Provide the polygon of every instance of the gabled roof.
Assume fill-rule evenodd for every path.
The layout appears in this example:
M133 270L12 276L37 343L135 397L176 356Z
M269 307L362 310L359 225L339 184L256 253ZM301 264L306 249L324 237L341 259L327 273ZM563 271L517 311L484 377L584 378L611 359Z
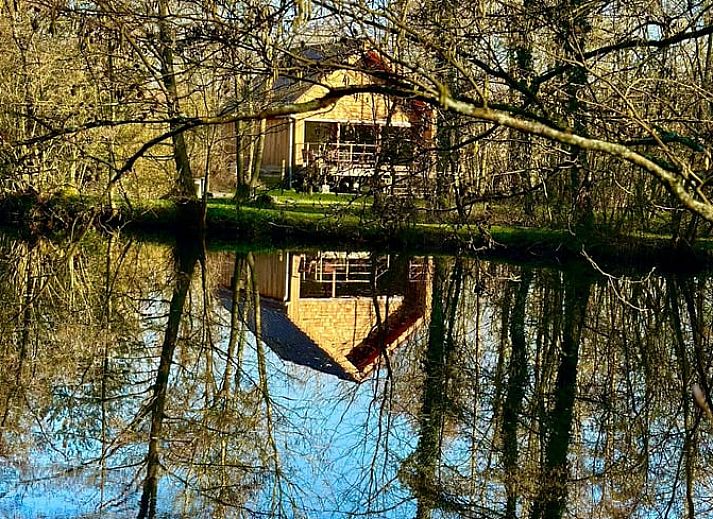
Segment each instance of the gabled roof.
M293 323L284 311L284 306L263 298L261 301L262 339L282 360L305 366L347 380L356 381L358 376L354 367L331 357L324 348L319 346L306 334Z
M262 297L260 301L261 311L260 315L262 324L261 335L262 341L283 360L308 367L347 380L354 381L358 380L355 368L343 365L333 359L305 333L290 320L285 311L285 303ZM228 310L232 311L233 302L227 290L221 290L221 298L223 306ZM254 318L251 310L246 316L246 324L251 331L255 333Z
M261 308L262 330L262 339L281 359L311 368L349 381L360 382L379 364L383 352L393 350L402 343L424 323L424 308L410 305L401 308L388 316L381 332L374 326L367 336L356 338L356 343L346 354L331 344L318 344L289 318L285 312L283 305L268 303L262 298Z
M274 100L282 102L295 102L314 85L320 84L331 72L352 68L368 73L368 71L381 72L388 70L386 63L377 51L368 49L363 40L343 38L337 42L306 45L288 51L285 66L283 67L284 73L279 76L273 87Z

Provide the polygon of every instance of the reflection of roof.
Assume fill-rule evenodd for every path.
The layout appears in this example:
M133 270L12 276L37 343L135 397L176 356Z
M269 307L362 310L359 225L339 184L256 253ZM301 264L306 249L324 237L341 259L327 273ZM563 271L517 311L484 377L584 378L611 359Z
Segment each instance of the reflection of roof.
M261 340L276 353L282 360L308 367L339 378L358 382L362 380L378 365L382 352L391 351L404 342L424 322L424 308L418 301L416 305L404 305L387 317L381 332L373 325L366 337L354 337L353 345L344 345L322 342L318 337L312 338L289 317L284 303L266 298L261 298ZM247 326L254 332L254 320L252 315L247 315ZM232 303L229 297L223 298L225 307L230 311ZM347 298L343 298L344 303L354 302ZM352 329L352 334L358 330Z
M284 307L274 302L263 299L261 304L262 332L262 339L281 359L308 367L346 380L355 380L355 374L353 366L343 365L328 355L325 349L321 348L291 321L285 312Z
M283 360L308 367L347 380L356 380L353 366L349 372L333 359L308 336L293 323L285 312L284 304L280 302L266 298L261 298L262 341L266 344ZM232 311L232 301L227 291L224 291L222 299L224 307L228 310ZM246 317L248 328L254 333L255 329L252 312L247 312Z
M390 345L398 345L408 338L423 322L424 314L424 309L422 305L404 305L389 316L386 323L380 328L374 327L366 338L345 357L356 367L358 371L364 374L368 373L379 359L385 346L388 351Z
M372 371L379 362L383 352L393 350L405 341L423 322L423 308L420 304L403 306L388 315L380 333L372 321L366 331L354 321L348 330L344 325L341 330L335 330L337 336L342 336L344 340L331 340L298 319L294 320L290 318L284 305L262 299L262 340L284 360L312 368L347 380L361 381ZM323 302L340 303L351 306L358 303L371 302L368 298L339 298ZM349 321L349 312L342 312L332 317L343 320Z
M407 282L396 292L400 295L384 296L351 295L340 297L301 297L301 266L305 255L280 254L256 256L255 265L261 297L261 340L282 359L347 380L360 382L378 365L383 354L401 345L426 321L429 311L429 264L422 261L409 261L408 270L399 270L396 279L403 279ZM231 299L225 291L223 301L228 310L232 305ZM254 318L251 314L247 319L247 325L254 333ZM383 320L382 326L377 329L378 314ZM397 288L390 282L391 290Z

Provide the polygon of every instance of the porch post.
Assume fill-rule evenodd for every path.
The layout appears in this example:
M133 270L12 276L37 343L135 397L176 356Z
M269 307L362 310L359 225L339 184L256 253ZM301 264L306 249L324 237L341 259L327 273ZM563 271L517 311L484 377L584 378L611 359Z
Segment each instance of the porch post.
M289 149L288 154L288 189L292 189L292 179L294 158L295 132L295 120L293 117L289 117L288 132Z

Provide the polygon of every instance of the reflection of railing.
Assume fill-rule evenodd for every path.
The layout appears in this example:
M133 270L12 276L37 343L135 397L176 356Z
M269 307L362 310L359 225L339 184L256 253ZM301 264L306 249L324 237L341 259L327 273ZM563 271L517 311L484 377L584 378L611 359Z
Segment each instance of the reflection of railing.
M409 260L409 277L408 275L409 282L416 282L423 281L427 276L430 269L429 263L426 258L414 258Z
M321 160L327 165L360 165L375 164L379 147L375 144L349 143L330 143L308 142L304 144L303 153L303 159L306 166Z
M373 258L368 254L356 253L321 252L314 256L303 256L300 266L300 272L302 281L317 285L314 292L304 287L312 295L335 297L338 293L338 285L367 284L372 281L372 275L376 280L386 273L389 267L390 261L388 256Z

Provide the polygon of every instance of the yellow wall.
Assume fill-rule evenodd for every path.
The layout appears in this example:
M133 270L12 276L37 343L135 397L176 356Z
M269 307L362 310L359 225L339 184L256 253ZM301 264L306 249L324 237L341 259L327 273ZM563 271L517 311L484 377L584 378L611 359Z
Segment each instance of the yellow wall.
M363 93L340 98L334 105L321 111L298 115L297 119L322 120L332 120L350 122L362 122L367 123L377 121L384 122L390 119L393 124L410 124L408 114L386 97L378 94ZM323 85L314 85L298 98L296 102L303 102L319 98L329 91L326 86L335 87L342 87L369 84L373 82L372 78L366 74L354 71L335 71L322 81Z
M329 121L371 123L378 122L383 124L387 121L395 125L410 125L409 115L400 107L383 95L364 93L355 95L342 97L333 105L323 110L296 115L294 122L294 143L293 156L294 164L298 166L303 164L302 151L304 144L304 121L309 120L324 120ZM264 167L280 168L283 160L289 169L289 119L280 119L270 122L265 144L263 163ZM354 71L333 71L321 84L336 87L369 84L374 80L366 74ZM294 102L306 102L322 96L327 92L326 86L313 85Z
M369 297L347 297L343 298L307 299L292 300L289 305L287 314L294 324L313 340L320 348L334 356L344 358L352 349L363 341L376 323L376 311L373 299ZM402 300L393 297L389 302L389 312L395 312L400 307ZM383 319L386 311L386 300L380 296L379 301L379 310Z

